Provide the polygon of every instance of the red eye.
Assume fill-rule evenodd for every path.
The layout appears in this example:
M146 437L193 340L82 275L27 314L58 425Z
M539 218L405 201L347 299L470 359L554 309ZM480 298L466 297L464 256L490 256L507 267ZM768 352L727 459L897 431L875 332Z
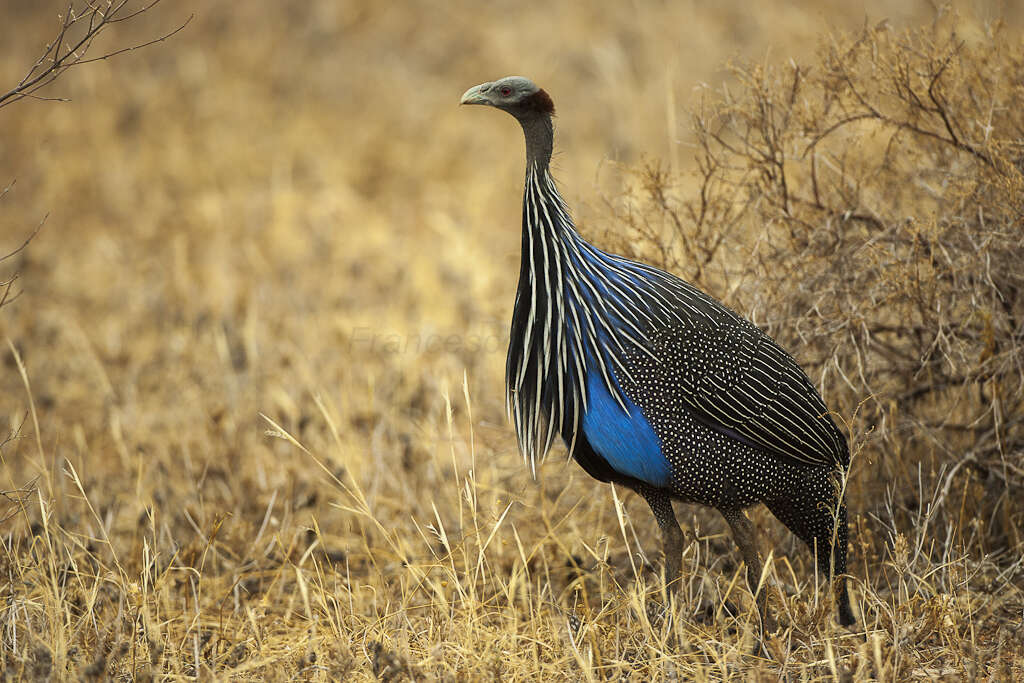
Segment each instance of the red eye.
M500 90L500 94L505 97L509 96L512 92L511 88L507 87L502 87Z

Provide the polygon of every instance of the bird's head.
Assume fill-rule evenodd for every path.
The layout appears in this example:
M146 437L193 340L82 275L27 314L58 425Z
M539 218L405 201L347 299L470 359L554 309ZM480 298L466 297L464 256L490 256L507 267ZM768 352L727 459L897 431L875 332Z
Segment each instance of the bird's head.
M519 76L508 76L492 82L483 83L467 90L462 96L461 104L490 105L508 112L521 121L538 116L554 116L554 105L549 95L530 80Z

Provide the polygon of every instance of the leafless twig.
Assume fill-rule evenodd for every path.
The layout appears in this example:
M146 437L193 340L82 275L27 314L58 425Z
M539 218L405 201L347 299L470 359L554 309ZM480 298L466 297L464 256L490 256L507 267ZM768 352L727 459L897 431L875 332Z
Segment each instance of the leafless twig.
M26 98L67 101L59 97L42 97L35 94L50 84L72 67L103 60L164 41L184 29L194 19L192 14L176 28L154 39L111 50L95 57L86 57L94 40L111 25L132 20L155 7L162 0L154 0L135 9L126 9L130 0L87 0L79 6L72 0L63 14L59 15L60 24L56 35L19 83L8 91L0 95L0 108Z

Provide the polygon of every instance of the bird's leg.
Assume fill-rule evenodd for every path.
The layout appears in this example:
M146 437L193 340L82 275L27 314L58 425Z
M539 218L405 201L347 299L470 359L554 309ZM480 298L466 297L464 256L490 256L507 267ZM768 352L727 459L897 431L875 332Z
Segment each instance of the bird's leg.
M666 593L666 598L678 591L684 535L675 516L670 497L664 491L652 488L643 487L637 490L648 503L656 519L663 536L664 566Z
M734 539L742 554L746 567L748 584L756 605L759 619L760 632L754 651L755 655L760 654L764 648L763 639L766 629L774 631L774 624L770 622L766 604L767 589L759 586L762 573L762 563L756 546L756 531L753 524L742 510L725 510L722 514L730 526Z

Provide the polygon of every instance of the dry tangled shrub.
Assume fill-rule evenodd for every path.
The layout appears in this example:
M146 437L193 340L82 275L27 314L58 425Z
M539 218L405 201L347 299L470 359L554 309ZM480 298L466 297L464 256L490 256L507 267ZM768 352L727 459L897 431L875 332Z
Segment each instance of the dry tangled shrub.
M737 85L707 96L695 116L700 190L695 198L680 198L668 171L650 164L641 172L641 193L624 214L641 236L635 247L746 311L798 356L840 417L849 420L855 443L865 447L855 462L850 489L855 507L870 515L889 509L894 534L927 516L941 543L924 553L937 561L962 543L975 558L993 552L1007 563L1018 562L1024 526L1024 169L1023 49L993 26L988 34L966 37L943 23L901 35L882 25L828 43L815 66L735 67Z

